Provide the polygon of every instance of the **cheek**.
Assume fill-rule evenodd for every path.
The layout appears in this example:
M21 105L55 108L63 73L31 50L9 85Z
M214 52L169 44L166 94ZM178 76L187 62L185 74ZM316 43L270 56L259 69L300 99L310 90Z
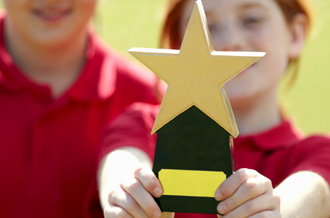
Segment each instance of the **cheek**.
M77 0L76 7L76 15L73 22L76 23L73 25L80 26L85 26L91 18L93 16L97 2L96 0Z
M289 58L288 51L288 36L285 29L274 28L274 30L261 32L257 34L250 37L251 43L255 49L253 50L265 52L267 53L265 57L259 60L261 69L263 71L267 74L267 76L275 79L276 78L282 77L286 70Z
M3 5L5 6L16 5L20 5L25 4L29 2L31 2L31 0L2 0Z
M239 101L243 99L249 99L273 89L278 86L282 77L286 70L288 57L287 54L287 50L285 37L281 36L277 36L270 32L260 33L254 35L250 34L247 38L248 40L247 42L248 50L252 51L267 52L266 56L262 58L252 67L236 77L235 77L226 84L226 89L229 97L232 101L236 100Z
M6 12L6 17L8 17L10 21L11 26L15 29L21 33L25 32L24 33L29 31L29 29L33 29L33 25L30 24L33 23L33 18L31 15L31 9L32 5L31 0L3 0L3 5Z
M12 13L10 14L15 15L17 13L23 12L24 10L28 10L30 7L32 3L31 4L31 0L2 0L2 4L5 9L7 12L8 13Z
M72 16L66 21L62 27L62 30L68 34L72 32L81 31L81 29L84 29L88 22L90 20L94 13L97 2L97 0L75 0L73 4L74 11Z
M88 17L92 14L93 14L97 3L97 0L77 0L77 7L82 17L83 16Z

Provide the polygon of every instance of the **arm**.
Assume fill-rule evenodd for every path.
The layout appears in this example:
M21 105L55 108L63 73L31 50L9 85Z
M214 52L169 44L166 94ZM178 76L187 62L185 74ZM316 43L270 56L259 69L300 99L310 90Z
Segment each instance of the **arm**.
M108 196L109 190L114 186L118 185L119 182L129 175L134 173L135 168L139 166L143 167L143 166L151 168L152 164L150 158L142 151L138 149L131 147L124 147L113 151L103 158L98 169L97 180L100 193L100 199L103 210L108 206Z
M326 218L330 217L330 201L329 186L327 182L319 175L313 172L303 171L304 172L299 172L292 175L285 180L274 190L276 194L280 196L281 200L281 213L283 218L300 217L309 218Z
M113 151L103 158L98 170L98 184L101 204L106 218L113 217L142 217L140 218L149 217L157 218L160 217L165 218L174 216L173 214L161 213L160 209L152 197L160 197L163 192L161 184L151 170L152 163L148 155L142 150L132 147L125 147Z

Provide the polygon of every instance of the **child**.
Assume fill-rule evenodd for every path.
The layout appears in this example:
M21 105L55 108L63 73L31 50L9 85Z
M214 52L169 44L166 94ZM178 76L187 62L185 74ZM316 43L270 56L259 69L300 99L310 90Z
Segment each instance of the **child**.
M234 142L237 171L218 187L215 193L215 199L221 201L216 210L225 217L248 217L252 218L267 217L330 217L330 196L329 192L330 174L330 139L322 136L304 137L283 114L280 109L278 91L279 84L290 64L294 64L302 52L311 20L309 9L305 1L297 0L203 0L214 48L219 51L258 51L267 52L267 55L235 77L226 84L226 90L232 106L240 133L239 137ZM160 210L151 196L160 197L163 188L150 169L152 157L152 138L137 142L126 140L125 147L117 146L116 137L109 134L106 139L105 150L111 153L104 157L99 172L99 182L101 200L105 211L105 217L161 217ZM170 5L165 22L162 40L163 44L175 49L179 49L195 0L169 0ZM108 128L118 134L125 128L147 129L155 115L153 108L148 112L134 108L121 117ZM216 215L196 214L184 214L176 213L174 217L214 217ZM125 126L122 121L129 122L136 126ZM131 168L125 165L125 163L131 164ZM145 165L136 167L141 163Z
M0 19L0 136L1 140L0 157L0 170L1 174L0 185L0 205L1 217L12 218L24 217L39 218L43 217L54 218L85 217L84 202L96 170L96 159L102 129L127 106L135 102L144 102L152 104L159 104L154 94L154 88L157 81L156 77L139 68L112 50L108 49L88 26L98 0L55 1L2 0L5 10Z

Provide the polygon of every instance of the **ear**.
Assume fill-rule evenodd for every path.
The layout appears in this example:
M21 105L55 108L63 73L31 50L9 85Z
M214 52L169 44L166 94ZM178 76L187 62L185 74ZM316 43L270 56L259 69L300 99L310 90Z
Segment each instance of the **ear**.
M291 40L289 44L289 56L290 60L293 60L298 58L301 54L304 47L307 35L308 24L308 20L305 14L301 13L300 13L296 15L295 16L292 22L289 27L291 34Z

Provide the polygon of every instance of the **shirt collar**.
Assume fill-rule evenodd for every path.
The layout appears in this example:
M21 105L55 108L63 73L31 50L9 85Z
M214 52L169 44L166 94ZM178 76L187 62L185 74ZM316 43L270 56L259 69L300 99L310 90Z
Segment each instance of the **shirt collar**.
M115 92L116 76L116 54L106 47L106 46L98 37L93 30L88 29L88 42L86 52L86 59L85 64L78 78L73 85L61 98L68 96L71 100L87 102L88 101L96 101L103 100L110 97ZM48 86L36 84L23 75L23 74L16 66L11 56L6 50L4 36L4 25L5 13L3 10L0 14L0 85L12 91L24 91L28 89L36 90L33 92L40 95L43 90L49 94L49 90Z
M234 147L235 145L246 144L243 142L249 141L251 140L255 146L256 146L263 150L271 150L278 149L291 146L295 144L303 138L303 133L298 129L293 126L290 120L283 120L280 124L267 131L259 133L254 135L250 135L240 136L235 139Z

